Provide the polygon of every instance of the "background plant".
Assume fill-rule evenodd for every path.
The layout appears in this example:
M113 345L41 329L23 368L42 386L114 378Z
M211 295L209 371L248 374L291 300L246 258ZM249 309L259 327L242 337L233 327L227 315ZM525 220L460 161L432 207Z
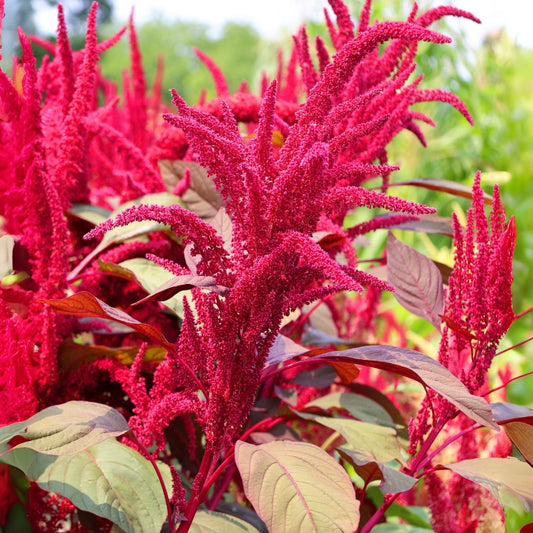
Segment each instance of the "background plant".
M487 404L488 374L499 340L516 318L511 303L511 262L516 234L514 219L507 220L496 188L488 221L478 175L466 228L431 216L433 209L385 193L395 167L388 164L387 145L404 128L424 140L417 122L431 120L410 108L416 102L439 100L452 104L470 121L466 107L452 93L421 88L422 78L411 78L418 41L445 42L446 38L425 28L444 14L472 16L449 7L409 15L408 23L369 24L369 1L359 19L357 35L344 3L331 1L337 24L327 19L335 58L319 38L314 59L304 29L298 33L292 55L281 62L275 80L264 79L259 97L244 86L233 93L219 67L204 53L198 53L212 74L218 98L191 107L173 90L174 113L161 114L160 77L148 98L135 29L130 21L131 70L124 78L123 97L97 71L98 55L114 44L121 34L98 44L95 27L96 5L90 12L85 49L72 53L60 7L57 45L40 42L52 55L37 69L27 36L20 32L23 55L11 78L3 75L3 150L2 206L6 262L2 290L4 369L1 391L6 407L0 454L11 469L5 492L9 507L20 498L27 508L26 519L14 510L5 523L38 529L109 530L111 521L125 531L155 531L166 519L169 530L218 529L288 531L368 531L396 511L413 523L427 523L406 506L419 502L448 512L431 514L434 529L504 527L501 505L529 509L532 494L519 480L530 477L530 465L509 457L510 443L501 431L488 447L489 435L501 425L528 461L531 411L508 404ZM380 278L381 254L363 271L352 241L369 232L394 227L454 234L456 265L451 273L390 236L387 245L387 282ZM436 327L433 337L441 336L439 361L409 348L403 325L379 304L382 292L394 288L398 302ZM479 485L454 481L443 491L440 469L455 472ZM429 390L426 399L387 371L421 383ZM387 215L357 218L366 208L389 210ZM459 186L439 182L438 188L466 194ZM445 457L458 444L457 463ZM411 490L419 480L427 481L419 494ZM476 514L468 505L473 500L484 512ZM509 369L499 377L504 384L512 377ZM24 487L22 471L35 483ZM317 469L310 479L306 463ZM104 486L87 480L103 478Z

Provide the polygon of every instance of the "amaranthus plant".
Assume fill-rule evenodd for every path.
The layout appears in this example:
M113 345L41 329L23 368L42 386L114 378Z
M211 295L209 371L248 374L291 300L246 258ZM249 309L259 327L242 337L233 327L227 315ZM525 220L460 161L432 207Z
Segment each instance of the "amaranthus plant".
M533 411L504 402L504 386L490 389L489 372L501 339L517 316L511 307L512 259L516 234L514 219L507 219L496 187L491 197L482 191L479 173L470 192L444 180L417 180L416 184L469 197L473 201L464 229L457 220L437 218L435 209L387 194L395 166L388 161L387 144L405 129L426 143L419 122L434 123L411 106L421 101L445 101L473 122L464 104L447 91L422 88L423 75L414 76L418 42L446 43L451 40L427 27L448 14L480 22L469 13L446 5L419 15L416 3L406 22L370 22L370 0L365 3L356 28L342 0L328 0L336 21L325 11L330 43L319 37L311 48L304 27L298 33L288 62L280 55L277 76L264 75L259 96L245 85L231 95L223 74L207 55L196 51L213 76L218 98L190 106L172 89L173 109L162 109L160 72L149 95L133 22L128 23L132 66L124 75L122 94L98 73L98 59L124 32L98 44L95 24L97 4L89 12L85 49L72 52L60 4L56 45L20 33L23 57L14 61L12 77L0 74L1 121L0 212L3 217L0 382L1 526L42 532L65 531L185 532L189 531L366 532L394 517L438 531L504 531L504 507L532 510L530 428ZM451 235L456 258L451 272L389 235L386 250L367 267L357 258L363 235L398 228ZM389 291L409 311L433 324L437 359L408 346L402 322L379 304ZM50 53L37 69L30 41ZM526 460L510 457L513 442ZM413 505L429 509L429 515L417 515ZM500 372L504 385L511 380L510 370Z

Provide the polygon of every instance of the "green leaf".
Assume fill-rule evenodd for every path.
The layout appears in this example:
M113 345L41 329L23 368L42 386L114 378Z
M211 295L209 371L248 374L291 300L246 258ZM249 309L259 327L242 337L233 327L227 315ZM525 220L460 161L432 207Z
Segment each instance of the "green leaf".
M175 275L170 272L158 264L143 258L134 258L121 262L116 266L122 267L125 271L131 273L132 276L148 294L152 293L162 285L172 279ZM168 308L178 316L183 318L183 312L182 295L170 298L162 302Z
M285 441L277 441L255 446L238 440L235 447L235 459L242 478L245 492L258 514L265 523L269 531L279 533L308 533L315 532L342 533L356 531L359 521L359 506L353 486L347 473L333 458L320 448L308 443Z
M194 520L189 531L193 533L257 533L258 530L248 523L235 517L222 513L202 510L196 513Z
M486 426L498 431L499 427L494 420L489 404L481 397L472 395L461 381L442 365L430 357L420 352L404 348L385 345L370 345L366 346L328 353L317 358L329 361L351 361L355 364L369 366L391 372L413 379L440 394L470 418Z
M104 222L110 217L111 213L109 210L95 205L75 203L67 213L67 215L80 219L95 225L95 226Z
M9 454L9 448L4 444L17 435L31 440L16 445L16 449L29 448L46 455L73 455L106 440L123 434L130 430L125 418L117 411L109 406L93 402L79 401L71 401L60 405L48 407L25 421L16 423L0 428L0 452L7 449Z
M0 526L0 533L33 533L33 531L26 515L26 510L21 503L15 503L10 509L6 519L6 523L3 529Z
M80 509L111 520L126 533L150 533L159 532L168 515L162 489L154 469L150 462L136 451L111 438L75 455L55 456L44 454L26 447L15 447L2 457L2 461L18 468L45 490L56 492L72 501L74 505ZM170 471L166 465L159 465L167 486L171 487Z
M393 494L407 491L411 489L418 480L408 475L401 472L389 465L376 461L362 453L344 448L339 448L338 450L342 457L352 465L357 473L365 482L365 484L375 480L381 480L380 489L385 493Z
M372 533L428 533L428 529L407 524L395 523L386 523L382 524L378 524L372 528Z
M358 394L339 392L334 392L321 397L306 404L305 409L313 407L318 407L326 411L333 408L344 409L360 421L394 427L394 424L390 415L381 405L367 397Z
M489 490L502 506L510 507L518 512L523 511L529 512L533 510L533 469L529 464L512 457L506 458L480 458L462 461L452 464L446 464L441 466L454 472L465 478L477 483Z
M402 454L402 449L396 431L392 428L345 418L330 418L306 413L298 412L299 417L309 420L313 420L319 424L334 430L341 434L351 448L369 457L373 460L384 463L395 460L403 463Z

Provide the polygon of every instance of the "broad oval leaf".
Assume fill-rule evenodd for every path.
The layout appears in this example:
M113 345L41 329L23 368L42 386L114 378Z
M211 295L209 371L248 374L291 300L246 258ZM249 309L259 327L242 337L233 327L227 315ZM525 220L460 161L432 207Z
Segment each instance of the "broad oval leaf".
M59 405L48 407L25 421L19 422L0 428L0 445L4 445L15 436L20 436L30 440L18 444L16 448L30 448L43 454L54 455L73 455L108 439L119 436L130 430L127 421L118 411L106 405L93 402L81 401L72 401Z
M2 461L18 468L45 490L55 492L71 500L74 505L80 509L111 520L126 533L150 533L159 532L167 517L167 511L162 489L152 464L136 451L111 438L75 455L61 456L46 455L28 448L14 448L2 457ZM172 485L170 471L166 465L159 464L168 492Z
M159 287L174 277L172 273L156 263L144 258L133 258L120 262L118 266L129 272L139 284L149 294L154 292ZM162 301L162 304L182 319L183 313L182 295L168 299Z
M462 461L452 464L440 465L488 489L501 505L511 507L519 513L523 511L529 512L533 510L533 468L524 462L512 457L506 458L480 458Z
M442 276L438 268L429 258L395 238L393 234L389 233L387 243L387 280L395 289L393 294L400 304L415 315L427 320L440 330L441 318L444 308L444 297Z
M312 420L339 433L350 447L358 452L365 454L373 460L384 463L395 460L403 464L402 453L402 449L396 431L392 428L340 417L331 418L298 411L297 413L300 417L308 420Z
M164 346L168 348L172 346L166 339L162 333L152 326L138 321L126 313L110 306L87 291L81 291L70 296L61 299L53 300L38 300L48 304L59 313L82 317L90 317L108 319L127 326L152 340L157 344Z
M247 522L236 517L227 515L227 514L218 512L201 510L202 511L197 512L189 531L193 533L258 533L257 529Z
M417 479L401 472L386 464L376 461L362 453L344 448L339 448L338 450L342 457L349 462L353 466L357 473L367 484L375 480L381 480L380 487L383 493L392 494L408 491L417 483Z
M309 443L286 441L277 441L255 446L239 440L235 446L235 459L242 478L245 492L258 514L267 526L269 531L279 533L342 533L356 531L359 521L359 503L356 499L353 486L348 475L336 461L322 449Z
M361 421L373 424L377 424L394 427L394 423L388 412L378 403L367 397L357 394L341 392L336 392L327 394L306 404L305 408L317 407L327 411L332 408L343 409L347 411L353 416Z
M518 449L522 455L530 465L533 465L533 410L528 407L505 402L491 404L491 409L498 424L502 425L508 437Z
M211 176L208 176L206 169L197 163L188 161L176 160L163 160L158 163L161 174L168 190L173 190L176 184L183 178L184 174L185 168L189 168L191 181L190 186L183 194L182 198L188 209L194 212L202 219L209 219L214 217L219 209L224 206L224 202L220 193L217 189Z
M533 410L525 406L515 404L507 402L496 402L490 404L495 420L500 424L506 424L513 421L521 421L533 424Z
M472 395L461 381L442 365L430 357L420 352L404 348L385 345L370 345L362 347L333 352L320 356L320 359L338 361L351 361L355 364L369 366L398 374L415 380L438 393L449 401L470 418L486 426L498 431L499 427L494 420L490 407L484 398Z
M95 225L95 226L104 222L110 217L111 211L102 207L89 204L74 203L66 214L69 216L80 219Z

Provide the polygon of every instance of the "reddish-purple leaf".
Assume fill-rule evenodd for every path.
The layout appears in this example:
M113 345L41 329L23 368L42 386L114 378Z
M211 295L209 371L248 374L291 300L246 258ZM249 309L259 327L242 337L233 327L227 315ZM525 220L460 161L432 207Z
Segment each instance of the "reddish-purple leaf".
M188 161L174 160L167 160L163 161L159 161L159 168L164 181L169 191L172 191L178 182L183 178L186 167L190 169L191 186L183 194L182 199L190 210L194 211L199 216L204 219L209 219L214 217L219 209L224 206L224 202L211 177L207 175L207 170L197 163Z
M108 319L120 323L129 327L152 340L157 344L168 348L172 346L167 340L162 333L152 326L138 321L126 313L118 309L112 307L97 298L87 291L82 291L71 296L62 299L52 300L39 300L48 304L59 313L82 317L90 317Z
M390 229L399 229L419 232L424 233L437 233L450 236L453 236L453 232L452 219L449 217L444 217L434 214L423 214L419 216L419 220L408 221L390 226L387 227ZM379 215L379 218L384 218L392 215L388 213L384 215Z
M406 181L388 184L388 187L401 186L414 186L451 194L455 196L472 199L472 188L463 184L443 179L433 178L418 178ZM492 199L491 195L484 193L484 200L485 204L490 205Z
M395 288L394 295L401 305L416 315L427 320L440 330L441 318L444 308L444 296L442 276L439 270L430 259L397 239L389 232L387 244L387 274L388 282Z
M158 301L167 300L179 292L197 287L216 293L223 296L228 292L228 288L218 285L215 278L210 276L200 276L191 274L177 276L162 284L157 290L146 297L134 303L133 305L138 305L145 302L154 300Z
M502 425L508 437L518 449L522 455L530 465L533 465L533 410L524 406L507 403L499 403L491 404L491 408L494 416L497 422Z
M266 361L264 370L266 370L281 363L292 359L299 356L304 356L311 357L325 353L329 350L318 348L312 349L310 350L298 344L288 337L279 334L271 347Z
M491 403L490 406L495 420L500 424L505 424L514 421L519 421L533 424L533 410L525 406L504 402Z
M494 420L488 403L481 397L473 395L467 389L464 384L439 363L425 354L409 349L384 345L370 345L366 346L328 353L317 358L322 360L333 361L351 361L356 364L377 368L404 376L417 381L440 394L470 418L497 431L499 427Z

